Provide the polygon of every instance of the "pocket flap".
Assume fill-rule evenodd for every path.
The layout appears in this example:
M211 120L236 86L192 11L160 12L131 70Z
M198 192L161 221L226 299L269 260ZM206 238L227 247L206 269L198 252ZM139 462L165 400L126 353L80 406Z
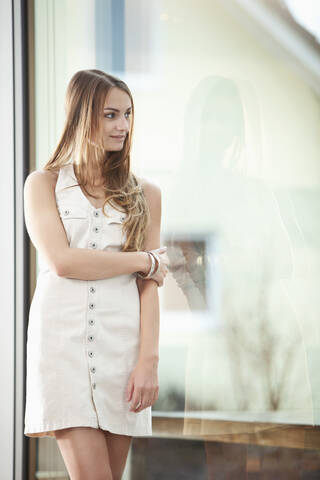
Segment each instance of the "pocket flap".
M116 223L121 224L125 221L126 215L125 213L119 212L110 212L112 213L108 213L108 217L106 217L107 219L108 224Z
M58 206L58 210L60 215L63 219L74 218L86 218L87 216L87 210L82 207L77 205L63 204L59 204Z

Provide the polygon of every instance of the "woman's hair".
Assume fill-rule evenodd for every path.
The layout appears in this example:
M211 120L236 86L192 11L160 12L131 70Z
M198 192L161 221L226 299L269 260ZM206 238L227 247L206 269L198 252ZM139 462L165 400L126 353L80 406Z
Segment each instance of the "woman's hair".
M123 210L128 214L123 226L127 237L121 251L135 251L144 250L145 232L150 220L149 209L141 186L137 178L130 170L130 155L134 116L134 105L132 95L126 83L118 78L99 70L92 69L90 70L81 70L75 73L68 84L65 101L66 119L60 139L54 152L44 167L44 170L57 171L68 163L71 157L76 165L78 184L88 193L85 187L88 183L92 185L94 177L94 170L102 171L105 183L106 197L103 207L108 203ZM112 87L119 88L128 94L131 100L132 108L132 119L130 129L125 139L122 151L106 151L103 145L101 117L107 96Z

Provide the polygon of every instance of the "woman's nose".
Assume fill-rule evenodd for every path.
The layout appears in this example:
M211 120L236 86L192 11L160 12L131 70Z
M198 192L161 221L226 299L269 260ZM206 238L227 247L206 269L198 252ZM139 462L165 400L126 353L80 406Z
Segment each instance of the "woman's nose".
M117 128L122 131L124 130L127 131L128 125L128 120L125 118L120 118L120 119L117 124Z

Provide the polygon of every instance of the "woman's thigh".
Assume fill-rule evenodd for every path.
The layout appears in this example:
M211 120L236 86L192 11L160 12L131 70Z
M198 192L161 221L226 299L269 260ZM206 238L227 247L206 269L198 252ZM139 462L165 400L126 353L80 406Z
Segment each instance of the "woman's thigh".
M112 480L112 473L109 460L109 455L105 437L105 433L103 430L89 427L74 427L54 431L56 440L71 480L103 480Z
M123 472L125 467L128 454L132 439L132 436L123 435L112 433L109 431L105 431L105 435L107 443L110 464L112 472L113 480L121 480Z

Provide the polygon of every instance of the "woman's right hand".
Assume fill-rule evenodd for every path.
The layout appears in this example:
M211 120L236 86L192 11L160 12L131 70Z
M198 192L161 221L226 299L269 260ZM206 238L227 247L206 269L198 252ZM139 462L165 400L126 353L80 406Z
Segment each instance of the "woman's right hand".
M156 281L159 287L163 286L164 280L165 277L168 271L169 260L166 254L167 247L166 246L155 249L149 251L157 254L160 260L160 266L157 273L153 275L146 280L148 280L152 279Z

